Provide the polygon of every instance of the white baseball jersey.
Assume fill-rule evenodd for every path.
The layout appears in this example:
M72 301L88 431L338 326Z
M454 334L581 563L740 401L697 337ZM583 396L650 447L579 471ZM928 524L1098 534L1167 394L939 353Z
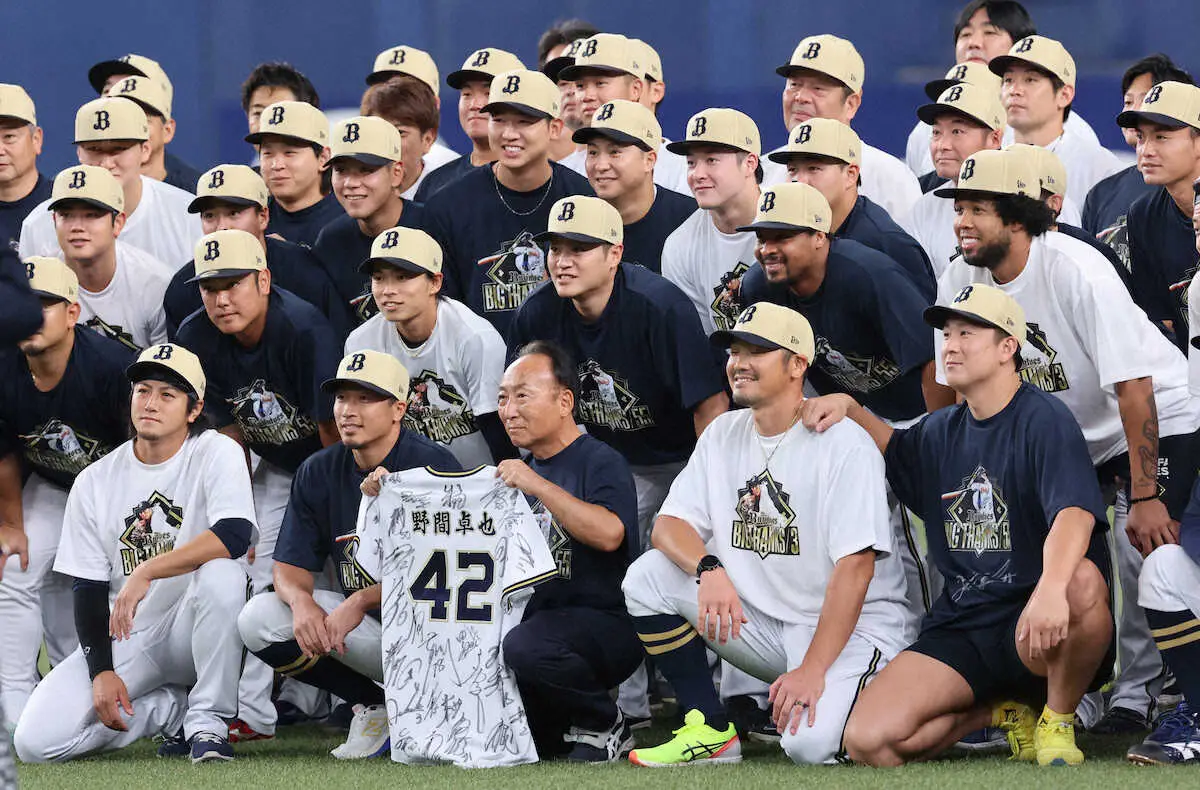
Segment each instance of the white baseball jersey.
M1026 342L1022 348L1023 368L1020 375L1026 381L1059 398L1070 409L1083 431L1093 463L1099 465L1128 449L1118 407L1115 383L1152 376L1161 436L1190 433L1200 426L1200 403L1189 396L1187 363L1181 352L1150 323L1142 309L1136 305L1109 262L1091 245L1053 231L1034 238L1025 270L1010 283L997 284L987 269L971 266L960 260L950 265L939 280L938 304L949 304L963 287L975 283L994 285L1012 296L1024 310L1027 326ZM939 382L945 383L941 330L934 330Z
M668 141L665 137L657 150L657 158L652 179L658 187L670 189L685 195L692 194L687 181L687 164L685 156L671 152L665 147ZM586 178L587 147L583 146L558 162Z
M491 767L536 762L537 756L517 687L502 658L502 639L519 622L534 585L557 575L556 565L528 502L520 490L507 488L490 465L472 473L438 473L422 468L386 475L379 497L363 497L357 525L359 563L369 575L382 580L383 666L393 760L404 763L448 761L462 767Z
M461 155L451 149L438 139L432 145L429 152L422 157L423 169L417 180L406 190L400 196L406 200L414 201L417 190L427 175L431 172L446 164L459 158Z
M722 413L701 435L692 456L672 486L659 514L683 519L702 536L708 551L721 559L742 600L782 623L816 628L827 588L837 560L868 548L877 552L875 569L855 631L890 656L907 647L916 634L916 617L907 610L903 570L889 520L883 459L865 430L848 420L819 435L799 425L776 437L760 437L749 409Z
M143 562L185 544L222 519L233 518L255 522L251 485L243 450L234 440L212 429L187 438L178 452L162 464L148 465L136 459L132 439L80 473L68 497L63 532L53 570L69 576L110 584L110 607L133 570ZM192 574L154 581L136 612L134 631L156 625L187 590Z
M683 290L695 306L706 334L731 328L741 310L740 287L741 276L755 263L756 235L751 232L724 233L718 230L707 211L700 208L666 238L661 258L662 275Z
M147 253L169 267L172 275L193 256L195 242L203 235L199 215L187 213L187 208L195 196L178 188L142 175L142 197L135 210L127 216L125 225L120 234L120 240ZM19 253L22 258L33 256L62 257L48 200L33 209L24 221L21 231Z
M116 243L116 270L113 278L106 288L99 292L92 292L79 287L80 321L101 334L115 339L136 352L150 345L167 342L167 328L163 300L173 273L159 261L140 249L127 244L118 239Z
M1200 349L1197 349L1193 343L1200 334L1200 287L1196 286L1200 278L1194 277L1188 289L1187 294L1189 326L1191 334L1188 350L1189 380L1189 390L1193 397L1200 398Z
M403 425L447 447L466 470L493 462L490 450L477 424L477 416L497 412L497 394L506 356L505 343L491 323L477 315L460 302L447 298L438 298L436 323L429 338L419 346L411 347L401 338L397 329L379 313L351 332L345 343L345 353L368 349L390 354L402 362L410 375L408 406Z
M906 164L918 177L934 170L930 149L932 127L919 120L909 135L906 146ZM1089 139L1099 145L1099 140L1091 126L1073 109L1064 126L1082 139ZM1005 147L1015 141L1012 127L1005 127L1002 143Z
M899 223L907 215L922 193L917 179L902 161L880 149L862 142L859 193L884 208L893 219ZM769 161L763 156L764 178L762 184L764 188L789 181L786 165Z

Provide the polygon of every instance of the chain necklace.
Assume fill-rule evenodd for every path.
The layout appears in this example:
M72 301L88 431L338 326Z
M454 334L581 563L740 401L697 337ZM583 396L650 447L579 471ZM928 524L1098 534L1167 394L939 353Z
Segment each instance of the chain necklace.
M789 432L797 423L800 419L800 411L798 407L791 422L785 430L780 435L779 441L775 445L768 453L764 445L762 436L759 432L756 426L754 426L754 433L759 447L765 458L764 468L768 473L770 472L769 465L773 457L785 441Z
M541 207L551 190L554 178L554 170L552 166L550 177L544 188L543 195L532 209L524 212L514 209L507 201L502 193L499 179L494 169L493 172L493 182L497 195L505 208L515 215L524 217L533 214Z

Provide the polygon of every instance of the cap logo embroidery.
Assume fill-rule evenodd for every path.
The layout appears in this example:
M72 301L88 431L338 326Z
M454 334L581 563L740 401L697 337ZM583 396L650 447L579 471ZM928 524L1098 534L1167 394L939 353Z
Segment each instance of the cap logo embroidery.
M211 190L219 188L225 185L225 176L223 170L214 170L210 175L210 181L206 188Z
M71 189L81 189L86 187L86 174L83 170L72 171L72 178L67 186Z
M821 42L810 42L805 52L801 56L802 59L814 59L818 57L821 49Z
M613 116L614 106L612 103L607 103L602 106L595 119L597 121L607 121Z
M206 242L206 250L204 258L205 261L210 261L218 259L220 256L219 240L210 240Z
M100 131L108 129L111 125L109 112L105 110L99 110L95 112L95 121L93 125L93 130Z
M564 202L561 207L560 214L555 219L556 222L568 222L574 219L575 213L575 204L572 202Z
M476 53L474 60L469 64L473 67L478 68L487 64L491 54L485 50L481 50Z
M961 86L954 86L947 94L945 98L945 102L953 103L958 101L962 98L963 90Z
M355 353L345 367L347 372L357 372L363 369L366 357L364 353Z
M973 286L969 285L960 290L954 299L952 303L959 303L967 301L971 297L973 290Z
M1145 97L1142 104L1152 104L1158 101L1161 95L1162 89L1161 85L1155 85Z
M400 65L404 63L406 54L405 50L401 49L392 50L392 55L388 63L391 65Z
M164 344L159 346L152 359L162 361L169 360L172 358L173 346Z
M285 108L281 106L277 106L272 109L271 115L268 120L268 125L279 125L284 121Z
M35 275L35 263L31 261L25 263L26 269L26 274L28 279L32 280Z
M975 166L975 159L968 159L964 162L960 176L960 180L969 180L974 176Z
M812 126L805 124L798 127L794 141L795 144L806 144L811 139Z
M959 80L965 80L967 75L967 66L964 64L958 66L954 69L952 79Z
M360 127L358 123L348 123L345 128L345 133L342 142L349 143L357 142L360 138Z
M776 194L772 191L768 191L763 194L763 197L759 209L759 213L767 213L775 208L776 200Z
M595 55L599 43L593 39L588 39L581 49L580 56L583 57L591 57Z
M135 78L129 78L123 81L120 92L121 94L133 92L136 88L137 83Z
M707 119L703 116L697 116L695 120L693 127L690 133L690 137L699 137L705 135L707 130Z
M736 322L738 324L749 324L753 319L758 305L752 305L745 308L739 316Z
M1035 40L1031 37L1026 37L1020 41L1014 51L1016 53L1025 53L1031 50Z
M395 230L386 232L381 247L383 249L390 249L395 247L398 245L399 235Z
M509 94L517 93L520 88L520 75L508 75L505 86L502 89L502 93Z

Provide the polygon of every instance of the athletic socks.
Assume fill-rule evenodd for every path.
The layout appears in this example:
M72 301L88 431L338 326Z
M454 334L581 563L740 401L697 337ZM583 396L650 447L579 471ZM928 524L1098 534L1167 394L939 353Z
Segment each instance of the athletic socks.
M696 709L703 713L707 724L721 732L728 727L728 718L714 686L707 659L705 643L696 630L683 618L677 615L659 614L632 618L646 652L676 692L680 712Z
M1185 698L1194 711L1200 704L1200 619L1190 610L1173 612L1145 609L1153 638L1164 660L1173 673Z
M271 644L261 650L254 653L257 657L283 675L324 690L348 702L366 705L384 704L384 690L371 679L351 669L330 656L306 657L295 639L284 642Z

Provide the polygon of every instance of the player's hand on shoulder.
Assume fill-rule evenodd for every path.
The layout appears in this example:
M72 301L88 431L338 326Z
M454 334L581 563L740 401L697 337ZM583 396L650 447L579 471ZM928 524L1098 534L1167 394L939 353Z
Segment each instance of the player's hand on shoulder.
M138 605L148 592L150 584L144 573L139 573L140 565L127 578L116 598L110 616L110 636L119 641L129 638L131 632Z
M497 475L509 488L516 488L529 495L535 495L534 489L543 479L540 475L529 467L523 460L515 459L507 459L500 462L497 466Z
M28 545L27 536L23 530L7 524L0 526L0 579L2 579L3 571L9 557L15 555L19 557L21 571L27 571L29 562Z
M771 684L768 698L772 706L772 717L778 732L796 734L802 722L807 721L807 726L812 727L815 723L817 706L825 687L825 670L802 663L800 666L780 676Z
M1178 523L1171 518L1163 502L1156 498L1135 504L1129 507L1126 525L1126 532L1131 543L1143 556L1147 556L1155 549L1162 545L1179 543Z
M127 716L134 716L134 710L126 687L122 679L112 670L99 673L92 682L93 702L98 719L108 728L115 731L127 731L128 727L121 716L122 709Z
M324 656L330 652L331 647L326 625L327 613L311 597L305 602L293 605L293 630L298 645L306 657Z
M848 395L842 394L835 394L811 398L806 398L801 407L801 419L806 428L821 434L835 424L846 418L850 409L855 403L854 399Z
M735 639L739 638L741 625L748 621L744 614L737 592L724 567L701 573L698 589L698 608L701 633L709 640L724 644L731 638Z
M328 642L330 649L342 655L346 654L345 637L362 622L365 614L354 595L350 596L337 606L325 619L325 628Z
M363 494L370 497L378 496L381 490L381 479L389 473L386 468L379 466L367 475L360 485L360 489Z

